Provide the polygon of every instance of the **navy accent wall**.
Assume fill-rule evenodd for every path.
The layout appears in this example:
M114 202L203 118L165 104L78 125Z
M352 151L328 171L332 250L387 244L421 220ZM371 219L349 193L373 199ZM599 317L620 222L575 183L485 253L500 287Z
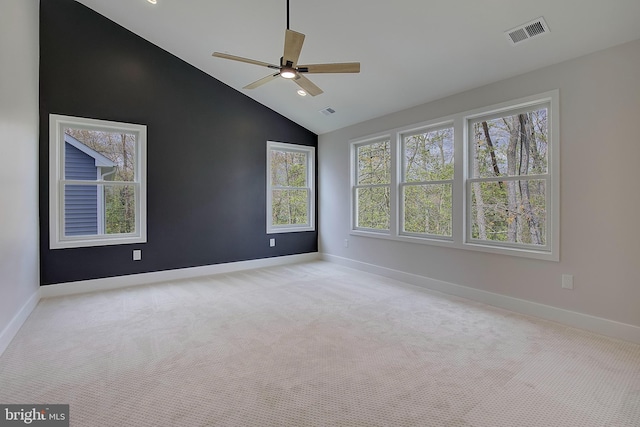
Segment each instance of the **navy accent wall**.
M306 232L278 234L276 247L270 249L266 226L266 141L273 140L317 147L317 135L245 96L73 0L40 1L40 199L41 285L74 281L313 252L317 251L317 232ZM148 200L147 221L148 237L147 244L49 250L48 188L48 117L51 113L143 124L147 126L148 136L147 178ZM142 249L142 261L132 261L132 249Z

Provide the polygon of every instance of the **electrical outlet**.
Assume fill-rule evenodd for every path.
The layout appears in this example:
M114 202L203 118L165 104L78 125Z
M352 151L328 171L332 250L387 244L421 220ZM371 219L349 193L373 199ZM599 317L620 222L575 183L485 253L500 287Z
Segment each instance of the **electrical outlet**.
M137 249L138 250L133 250L133 259L134 261L138 261L141 260L141 250Z
M274 247L276 246L276 242L275 238L270 238L270 239L269 243L270 247Z
M563 274L562 277L562 285L561 285L563 289L573 290L573 275L567 274Z
M349 246L349 241L348 239L344 239L344 240L343 244L345 248L348 248Z

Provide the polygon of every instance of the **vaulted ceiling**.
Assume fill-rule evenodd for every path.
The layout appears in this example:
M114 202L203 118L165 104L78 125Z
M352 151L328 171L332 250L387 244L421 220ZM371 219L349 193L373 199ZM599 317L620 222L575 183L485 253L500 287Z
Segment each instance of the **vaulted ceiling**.
M154 5L145 0L76 0L248 96L318 134L324 133L410 107L629 41L640 39L640 0L454 0L397 0L384 2L368 0L290 0L290 28L306 35L299 63L361 62L361 74L314 74L307 77L324 90L322 95L301 97L297 93L298 85L281 78L252 90L241 89L246 85L269 74L270 70L259 66L212 57L212 52L217 51L277 64L282 54L286 24L286 0L160 0ZM543 16L549 30L547 34L512 45L504 32ZM327 116L319 111L330 106L336 113Z

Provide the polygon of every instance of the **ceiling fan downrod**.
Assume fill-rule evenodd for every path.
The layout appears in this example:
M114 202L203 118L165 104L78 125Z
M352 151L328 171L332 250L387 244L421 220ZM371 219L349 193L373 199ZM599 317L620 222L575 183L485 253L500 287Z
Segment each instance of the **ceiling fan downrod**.
M289 27L289 0L286 1L287 9L287 28L286 26L287 30L291 29Z

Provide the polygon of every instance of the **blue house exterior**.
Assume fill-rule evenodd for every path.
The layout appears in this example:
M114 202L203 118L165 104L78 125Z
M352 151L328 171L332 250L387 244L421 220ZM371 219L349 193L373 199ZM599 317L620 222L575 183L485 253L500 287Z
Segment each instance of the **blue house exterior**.
M104 234L104 191L102 185L66 185L64 193L65 211L65 236L71 236ZM103 180L115 171L116 164L98 152L88 147L72 136L65 134L65 180L72 180L95 181Z

